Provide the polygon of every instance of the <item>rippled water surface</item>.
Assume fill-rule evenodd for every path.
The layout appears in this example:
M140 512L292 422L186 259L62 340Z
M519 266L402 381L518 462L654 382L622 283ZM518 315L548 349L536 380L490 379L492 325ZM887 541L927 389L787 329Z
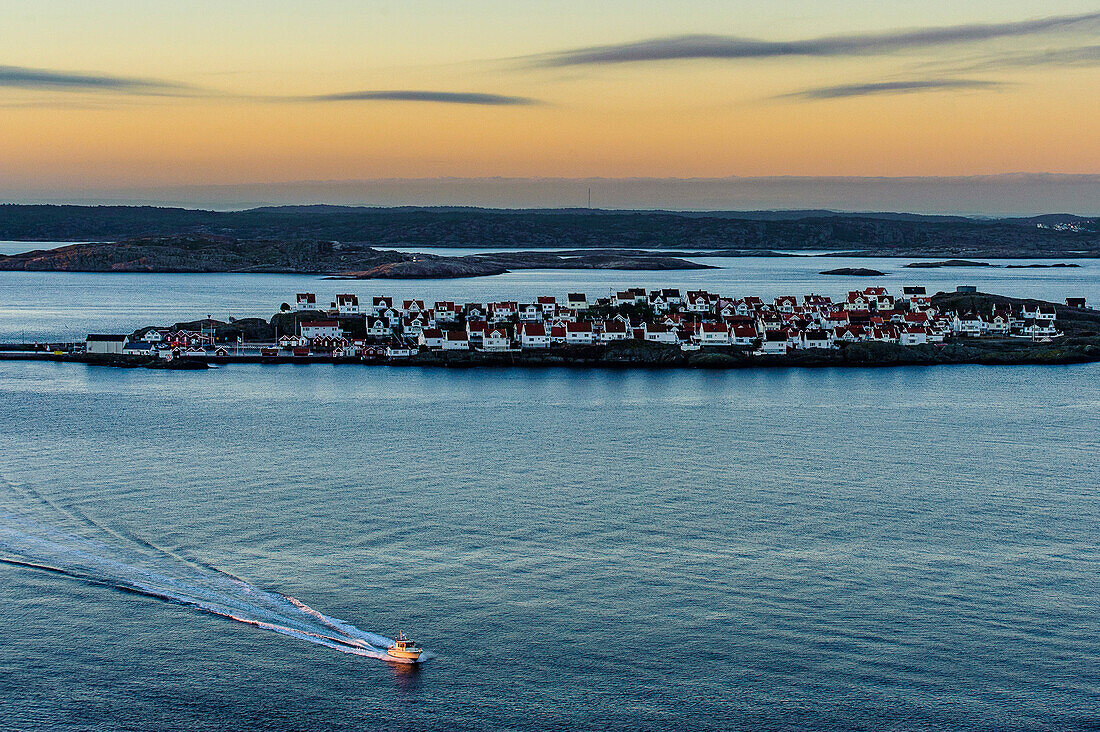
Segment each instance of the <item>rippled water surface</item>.
M208 317L270 317L284 301L293 301L296 292L316 292L319 304L333 301L337 293L353 293L365 301L375 295L468 302L514 299L531 302L538 295L564 296L570 292L584 292L594 299L628 287L703 289L734 297L753 295L769 298L817 293L839 298L852 289L882 284L898 294L905 285L925 285L929 292L952 291L960 284L974 285L987 292L1061 302L1068 296L1085 297L1093 307L1100 303L1100 259L1074 260L1080 267L1047 269L966 268L906 269L909 259L854 257L795 257L698 258L715 269L652 272L592 270L522 270L491 277L432 280L387 280L333 281L310 275L207 274L139 274L47 272L0 272L0 343L83 339L88 332L127 333L148 325L166 325ZM825 276L820 271L842 267L867 267L886 273L881 277ZM1050 260L997 260L997 264L1046 263Z
M565 370L443 370L350 366L230 366L207 372L153 372L65 364L0 362L0 558L25 564L0 563L0 727L24 730L151 729L851 729L1094 730L1100 723L1100 485L1100 367L960 367L692 372ZM293 598L365 640L411 631L435 657L415 672L312 639L335 629L284 599ZM295 630L288 634L214 614L203 603Z

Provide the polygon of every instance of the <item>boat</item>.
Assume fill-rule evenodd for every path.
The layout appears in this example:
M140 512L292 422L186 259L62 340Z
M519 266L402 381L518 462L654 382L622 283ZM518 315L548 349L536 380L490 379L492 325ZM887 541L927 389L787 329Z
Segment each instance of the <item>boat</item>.
M414 645L413 640L407 637L403 632L399 632L398 636L393 645L387 649L387 654L397 659L412 661L417 661L424 650Z

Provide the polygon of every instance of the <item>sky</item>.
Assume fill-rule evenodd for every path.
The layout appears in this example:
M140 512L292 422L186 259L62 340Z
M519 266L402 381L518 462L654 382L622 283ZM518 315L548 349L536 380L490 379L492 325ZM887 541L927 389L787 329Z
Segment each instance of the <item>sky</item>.
M692 0L633 2L622 0L314 0L310 3L269 0L172 1L86 0L40 3L0 0L0 196L13 200L107 196L123 191L136 198L167 188L281 184L302 181L444 178L551 178L958 177L1023 173L1100 174L1100 1L940 0Z

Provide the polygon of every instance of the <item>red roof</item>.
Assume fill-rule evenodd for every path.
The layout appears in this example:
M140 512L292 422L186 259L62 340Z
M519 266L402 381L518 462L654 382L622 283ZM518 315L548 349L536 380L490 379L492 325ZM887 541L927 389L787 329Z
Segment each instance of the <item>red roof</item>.
M427 328L422 330L422 334L425 339L437 339L442 338L444 334L442 330L438 328Z
M303 322L301 325L302 328L313 327L313 328L330 327L338 327L338 321L312 321L310 322Z
M586 321L577 321L568 323L567 324L567 332L577 333L588 332L592 332L592 326L590 322Z
M468 341L468 336L465 330L453 329L446 332L446 339L449 341Z
M520 327L522 333L527 336L532 337L545 337L546 333L544 325L540 323L523 323Z

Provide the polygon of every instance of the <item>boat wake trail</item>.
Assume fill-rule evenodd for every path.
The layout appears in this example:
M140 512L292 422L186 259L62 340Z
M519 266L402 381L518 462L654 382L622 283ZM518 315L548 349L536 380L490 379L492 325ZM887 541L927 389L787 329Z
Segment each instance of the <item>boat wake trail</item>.
M113 587L168 601L350 654L399 662L385 651L394 643L392 639L362 630L342 620L324 615L291 596L254 587L241 579L136 537L131 537L104 527L71 507L60 506L29 490L1 479L14 494L58 512L64 523L79 524L73 532L42 521L35 511L14 505L0 505L0 562L62 574L86 582Z

